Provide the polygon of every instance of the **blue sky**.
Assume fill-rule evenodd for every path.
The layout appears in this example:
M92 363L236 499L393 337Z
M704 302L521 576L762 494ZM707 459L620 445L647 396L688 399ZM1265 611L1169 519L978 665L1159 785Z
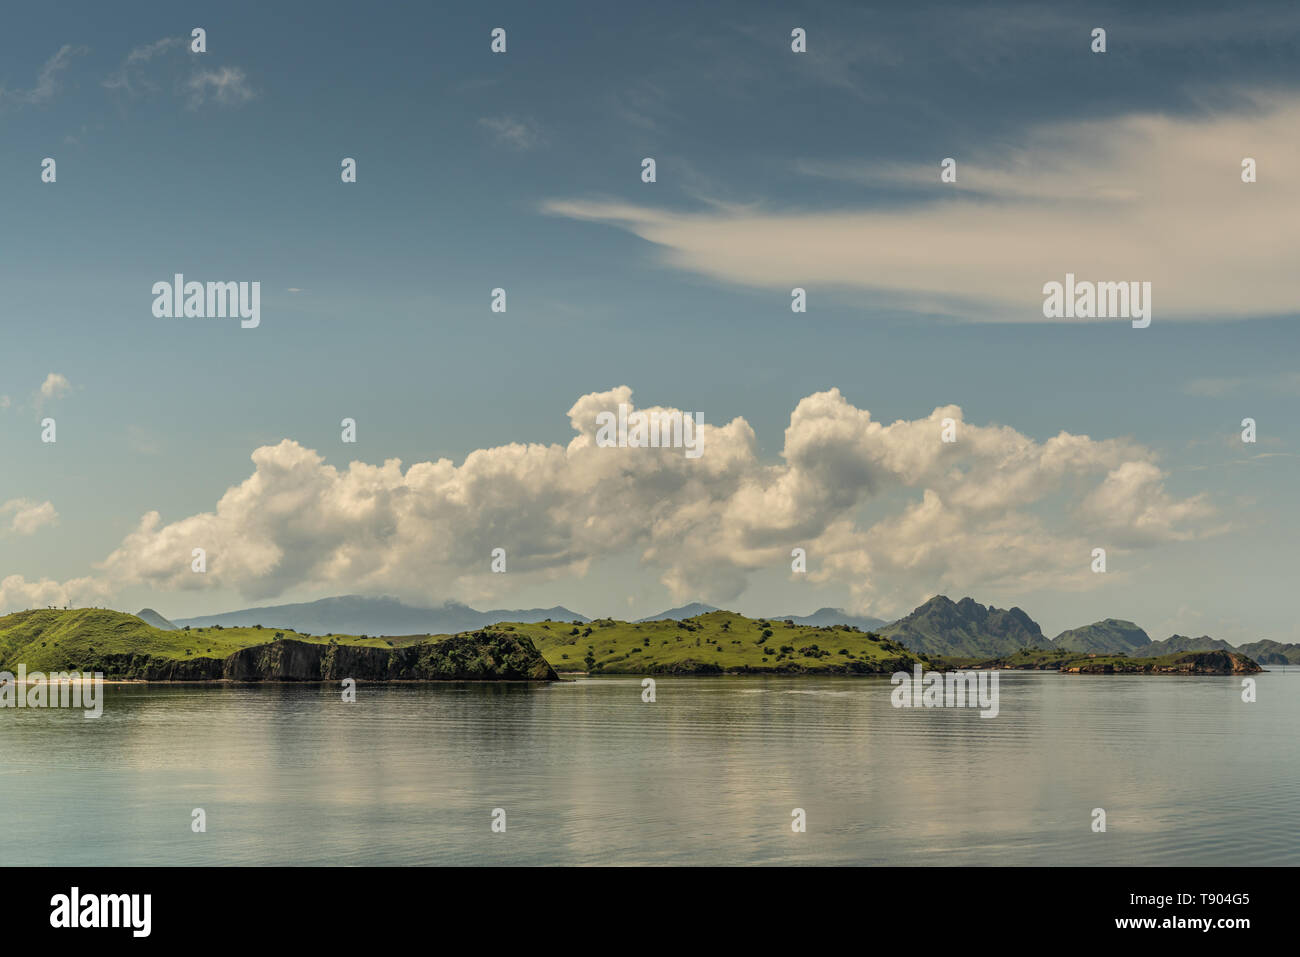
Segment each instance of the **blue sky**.
M1103 617L1132 618L1151 632L1300 640L1284 587L1300 525L1295 490L1297 313L1276 262L1294 132L1300 15L1280 5L1221 14L1185 5L919 7L875 13L850 5L476 5L455 11L417 5L231 4L179 14L171 4L74 4L9 12L0 48L0 163L6 239L0 427L0 506L0 594L6 606L78 598L183 617L249 604L359 591L502 606L564 603L587 614L642 615L693 597L762 615L848 605L889 618L937 591L1025 607L1051 633ZM709 520L665 539L638 535L684 502L633 482L610 546L538 516L573 504L563 495L455 519L521 556L518 572L476 575L478 546L414 548L399 571L375 566L388 526L331 533L323 510L309 536L257 524L262 548L329 547L359 563L353 571L251 567L183 580L164 567L191 529L123 546L146 512L158 511L161 528L204 513L253 474L252 451L290 439L336 468L400 458L403 468L518 443L568 444L577 434L566 413L583 396L628 385L637 403L698 411L710 425L742 418L754 431L753 463L725 480L742 490L771 480L800 400L832 389L876 422L918 421L951 404L975 427L1005 426L1039 447L1061 432L1132 443L1160 469L1154 532L1121 546L1117 522L1090 525L1076 513L1097 511L1067 474L1034 501L954 514L953 559L921 558L900 530L872 541L873 523L906 514L943 476L847 473L862 495L788 533L747 511L744 555L707 531L753 503L696 489ZM962 200L988 219L993 253L1008 234L1046 248L1077 231L1081 262L1105 262L1106 245L1153 251L1117 279L1155 277L1155 321L1143 331L1122 322L1043 321L1038 286L1066 271L989 271L945 222L937 162L956 156ZM178 271L191 279L261 281L262 325L154 319L149 287ZM1054 548L1090 542L1113 549L1108 576L1083 579L1010 556L994 576L971 543L1002 521L1033 539L1026 515L1051 525ZM1115 212L1054 203L1054 167L1098 143L1078 173L1085 185L1137 191ZM848 214L844 243L862 261L839 265L786 236ZM1199 153L1222 145L1223 194L1200 180ZM815 539L805 578L771 557ZM971 468L971 481L1004 482L992 444ZM934 251L917 289L887 282ZM955 297L946 282L962 269L990 279ZM1159 117L1130 156L1128 117ZM240 518L213 533L227 553L242 546ZM1238 183L1240 157L1260 154L1260 183ZM58 520L6 527L48 501ZM808 288L809 313L791 314L789 288ZM206 54L180 43L196 25L207 29ZM58 419L58 443L39 443L42 416ZM339 443L342 417L358 420L358 444ZM1239 421L1256 418L1260 442L1243 446ZM339 182L343 156L357 158L358 183ZM1107 53L1089 52L1092 27L1108 29ZM507 53L489 52L489 30L507 29ZM808 53L789 51L793 26L807 29ZM489 312L489 292L507 288L508 312ZM643 156L657 158L657 183L639 181ZM44 156L58 160L57 183L39 181ZM1167 196L1143 158L1169 170ZM828 527L857 522L859 545ZM897 221L922 224L895 243ZM945 503L969 493L943 485Z

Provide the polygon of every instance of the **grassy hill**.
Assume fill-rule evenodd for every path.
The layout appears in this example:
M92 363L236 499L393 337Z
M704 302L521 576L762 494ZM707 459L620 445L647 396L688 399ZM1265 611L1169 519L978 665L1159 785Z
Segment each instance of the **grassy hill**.
M556 671L588 671L595 673L669 674L702 674L732 672L768 673L875 674L910 669L916 661L925 659L892 641L846 626L797 626L778 619L751 619L729 611L715 611L685 619L629 623L604 618L589 622L500 623L496 628L527 635Z
M266 644L278 636L310 642L377 647L392 647L386 639L341 635L310 636L280 629L219 627L168 631L155 628L134 616L111 610L85 608L70 610L33 610L0 617L0 669L13 671L21 661L29 671L89 670L89 665L107 655L142 654L171 659L198 658L224 658L241 649Z

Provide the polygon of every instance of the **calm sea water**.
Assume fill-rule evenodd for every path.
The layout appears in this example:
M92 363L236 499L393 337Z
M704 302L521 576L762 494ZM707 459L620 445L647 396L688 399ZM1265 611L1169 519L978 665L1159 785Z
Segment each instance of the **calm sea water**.
M553 685L361 685L357 704L344 704L335 685L107 687L104 717L92 722L77 712L0 710L0 864L854 864L887 865L1300 864L1296 809L1300 804L1300 669L1258 675L1258 702L1242 704L1239 679L1001 674L1001 715L982 720L975 709L893 709L888 679L749 678L659 679L655 704L642 703L639 679L594 678ZM191 810L206 809L207 833L191 832ZM491 833L492 808L506 809L506 833ZM1107 833L1090 830L1095 806L1107 810ZM806 809L807 833L791 832L794 807Z

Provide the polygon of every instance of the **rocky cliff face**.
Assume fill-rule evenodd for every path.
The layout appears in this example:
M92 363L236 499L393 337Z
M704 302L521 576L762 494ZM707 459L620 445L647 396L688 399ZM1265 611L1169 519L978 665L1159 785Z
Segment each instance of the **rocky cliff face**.
M373 681L396 680L518 680L541 681L558 680L556 674L527 637L503 632L482 631L396 648L333 645L285 639L239 650L225 659L205 658L170 659L144 654L113 654L86 665L81 670L103 672L106 677L149 680L328 681L350 678Z

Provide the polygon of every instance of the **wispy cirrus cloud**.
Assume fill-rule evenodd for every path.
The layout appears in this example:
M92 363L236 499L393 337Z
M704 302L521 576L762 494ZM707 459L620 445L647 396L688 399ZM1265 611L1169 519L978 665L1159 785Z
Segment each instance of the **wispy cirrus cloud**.
M185 38L177 36L163 38L137 47L131 50L119 68L100 82L104 88L130 95L156 88L148 74L146 65L170 51L181 51L187 46Z
M188 37L175 36L163 38L132 48L119 67L101 81L101 86L124 101L166 90L185 99L187 109L196 109L211 102L223 106L240 106L258 96L244 70L237 66L205 66L204 56L190 53Z
M1300 153L1300 93L1243 94L1248 109L1190 117L1145 113L1100 120L1056 123L1029 131L1018 146L957 155L957 184L939 182L939 156L874 170L838 160L801 163L799 173L844 181L844 202L831 211L712 207L687 211L599 199L551 199L541 207L550 214L616 226L655 244L665 264L732 284L768 289L818 285L865 293L896 305L974 319L1042 322L1042 285L1072 272L1081 279L1152 282L1155 319L1273 316L1296 313L1294 250L1300 247L1300 180L1290 175L1290 158ZM905 201L873 208L854 187L865 184L907 189ZM1259 182L1243 184L1240 173L1244 156L1257 160Z
M35 85L29 89L10 89L0 86L0 104L8 104L21 106L38 105L52 100L60 87L60 75L67 70L76 56L83 55L89 51L88 47L71 44L65 44L43 64L37 76Z
M510 116L482 117L478 122L479 126L488 131L496 144L522 152L531 150L540 145L543 141L540 131L535 124L528 120Z
M242 69L228 66L215 69L197 71L188 81L186 87L188 91L188 107L194 109L210 101L226 106L237 106L255 98L258 94L253 89Z

